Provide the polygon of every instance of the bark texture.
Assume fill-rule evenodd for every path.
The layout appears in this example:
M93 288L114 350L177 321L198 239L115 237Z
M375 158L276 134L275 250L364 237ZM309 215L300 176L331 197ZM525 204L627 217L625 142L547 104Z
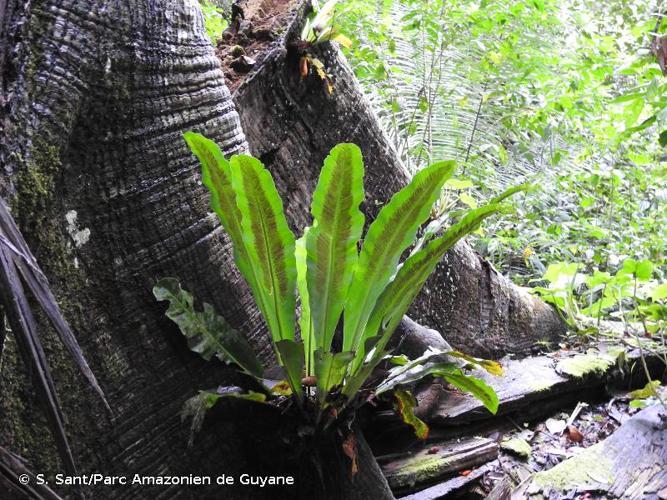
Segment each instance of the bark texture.
M324 64L333 81L334 91L330 95L321 79L314 72L301 79L299 68L300 54L294 44L301 25L304 7L298 8L292 3L293 15L282 19L288 27L285 35L251 55L259 61L256 70L245 78L233 95L251 152L262 160L271 171L286 202L285 208L293 229L299 231L310 223L309 212L311 198L323 160L334 145L341 142L353 142L361 147L366 163L366 197L363 209L371 222L383 204L409 181L407 174L342 54L335 44L325 44L311 49ZM444 338L454 346L478 355L497 357L507 353L524 353L540 341L554 341L564 330L564 324L554 309L513 284L462 241L445 257L410 310L410 316L418 322L440 331ZM262 29L253 34L253 23L262 25L261 11L256 19L249 19L243 39L265 36ZM280 32L280 26L273 25L273 32ZM232 82L237 86L239 78L236 74Z
M213 409L199 438L206 439L207 428L214 428L215 422L243 414L246 418L236 422L237 429L246 437L246 445L241 452L242 459L249 464L248 470L251 474L295 477L294 487L276 487L271 490L268 497L273 499L326 500L392 500L394 497L370 448L356 423L340 428L333 427L316 437L312 436L312 427L306 426L299 420L275 407L248 402L229 400L227 406L219 405ZM352 461L343 448L343 443L350 435L354 436L356 474L352 473Z
M42 329L43 340L67 419L66 425L80 472L157 475L238 475L249 470L249 434L240 428L254 423L251 414L233 418L213 422L207 438L187 450L188 430L178 417L183 401L202 388L224 383L241 383L229 368L205 362L192 354L149 290L157 278L176 275L197 297L213 304L236 328L248 334L262 358L271 359L265 327L233 263L229 242L208 207L208 197L199 180L199 167L180 136L187 130L196 130L218 141L228 155L245 149L246 143L195 0L0 0L2 19L0 43L1 91L0 196L11 203L12 212L44 270L113 409L111 419L85 385L50 329ZM258 71L235 96L254 152L273 170L292 224L301 228L306 220L310 197L323 157L336 142L353 141L361 145L367 160L367 211L371 217L407 179L337 48L325 47L321 56L335 79L336 91L329 96L318 79L299 80L295 59L281 38ZM511 301L514 291L467 249L469 262L452 255L416 306L415 313L462 347L474 346L473 338L496 352L527 344L537 337L551 337L557 330L553 314L537 302ZM11 335L5 339L0 364L0 444L29 459L31 470L51 476L62 469ZM208 498L217 493L190 488L130 486L95 488L91 498ZM373 486L382 498L385 486L377 475L362 490L370 499ZM249 490L229 489L230 498L248 498ZM252 498L276 498L271 490L252 494Z
M180 334L162 316L163 308L149 292L156 278L176 275L200 298L210 302L240 330L262 337L264 328L233 265L229 245L209 207L208 197L199 180L199 167L181 137L184 130L195 129L216 139L229 155L247 147L219 66L208 41L196 1L140 0L133 1L21 0L7 2L3 20L2 123L0 195L11 204L13 213L50 282L114 410L112 419L82 381L52 332L44 327L41 333L68 422L66 426L81 472L101 471L107 474L240 474L246 466L236 455L244 445L232 422L222 423L216 431L222 438L203 441L195 449L186 449L188 431L178 418L182 403L199 389L225 382L239 383L230 369L203 361L189 352ZM32 471L49 475L63 471L11 335L6 339L0 364L0 443L30 460ZM202 498L197 489L129 487L96 489L92 498ZM73 489L60 487L59 493L70 495Z

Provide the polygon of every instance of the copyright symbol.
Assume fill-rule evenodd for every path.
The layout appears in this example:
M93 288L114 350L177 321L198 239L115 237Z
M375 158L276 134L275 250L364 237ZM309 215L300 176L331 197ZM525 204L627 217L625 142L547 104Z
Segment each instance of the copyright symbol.
M29 483L30 479L29 475L27 474L23 474L18 477L20 484L26 485Z

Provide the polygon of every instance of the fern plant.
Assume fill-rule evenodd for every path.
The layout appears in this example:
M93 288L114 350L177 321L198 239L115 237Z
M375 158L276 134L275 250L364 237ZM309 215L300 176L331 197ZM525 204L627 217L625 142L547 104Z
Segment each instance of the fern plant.
M360 149L355 144L338 144L325 160L311 205L313 222L298 240L290 230L272 176L259 160L247 155L236 155L227 161L216 144L201 135L189 131L184 138L203 166L203 181L211 193L212 206L233 243L235 262L248 284L268 327L277 359L284 372L284 380L268 380L249 343L206 303L202 312L195 311L192 297L172 278L160 280L153 290L157 299L171 301L166 315L177 323L195 351L207 359L215 356L239 367L242 372L258 381L263 392L244 392L237 386L199 394L199 409L207 409L222 397L234 396L260 401L289 399L322 430L350 415L371 396L395 390L399 414L424 438L426 426L413 416L414 398L401 388L429 375L441 377L454 386L479 398L490 411L497 411L498 400L493 390L484 382L464 372L473 365L498 375L503 372L496 362L478 359L453 351L430 350L416 360L390 355L387 345L398 324L440 259L458 240L476 229L485 218L507 209L501 196L485 206L469 211L439 236L430 230L415 244L419 228L426 222L442 188L455 169L454 161L438 162L422 170L382 208L360 245L365 219L359 207L364 197L363 183L364 167ZM384 360L394 365L382 380L369 386L370 373ZM296 290L300 297L299 336L296 331ZM336 334L342 334L342 349L336 352L332 348ZM402 264L399 257L413 245L413 251Z

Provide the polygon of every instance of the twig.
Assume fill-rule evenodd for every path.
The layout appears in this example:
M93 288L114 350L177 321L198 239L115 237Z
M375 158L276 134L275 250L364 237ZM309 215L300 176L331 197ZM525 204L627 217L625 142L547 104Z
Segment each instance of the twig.
M578 402L577 406L575 408L568 419L566 423L566 426L572 425L574 421L578 416L581 411L585 408L589 406L587 403L583 402Z

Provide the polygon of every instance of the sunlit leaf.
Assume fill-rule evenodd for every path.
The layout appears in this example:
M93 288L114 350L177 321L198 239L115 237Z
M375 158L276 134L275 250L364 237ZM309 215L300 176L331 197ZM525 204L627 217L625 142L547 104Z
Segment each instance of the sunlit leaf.
M283 209L283 205L270 173L264 167L260 161L247 155L237 155L231 158L232 187L236 195L236 202L241 215L241 227L250 266L254 271L256 282L250 283L253 294L267 322L274 341L294 339L295 329L295 297L296 281L295 238L288 226Z
M432 165L418 173L410 184L394 195L388 204L384 206L368 230L361 251L350 289L345 310L343 350L350 351L359 349L367 321L378 298L395 272L401 254L414 240L418 228L428 218L431 207L438 197L444 183L452 174L455 168L455 162L441 162Z
M496 361L478 358L468 355L458 351L449 351L446 355L460 358L487 371L489 373L496 376L503 376L504 372L502 366Z
M357 244L361 236L364 224L364 217L359 207L364 198L363 181L364 172L362 156L358 147L352 144L338 144L325 160L313 198L311 211L313 218L313 225L305 235L308 297L311 319L316 342L316 350L329 351L335 330L343 309L357 261Z

